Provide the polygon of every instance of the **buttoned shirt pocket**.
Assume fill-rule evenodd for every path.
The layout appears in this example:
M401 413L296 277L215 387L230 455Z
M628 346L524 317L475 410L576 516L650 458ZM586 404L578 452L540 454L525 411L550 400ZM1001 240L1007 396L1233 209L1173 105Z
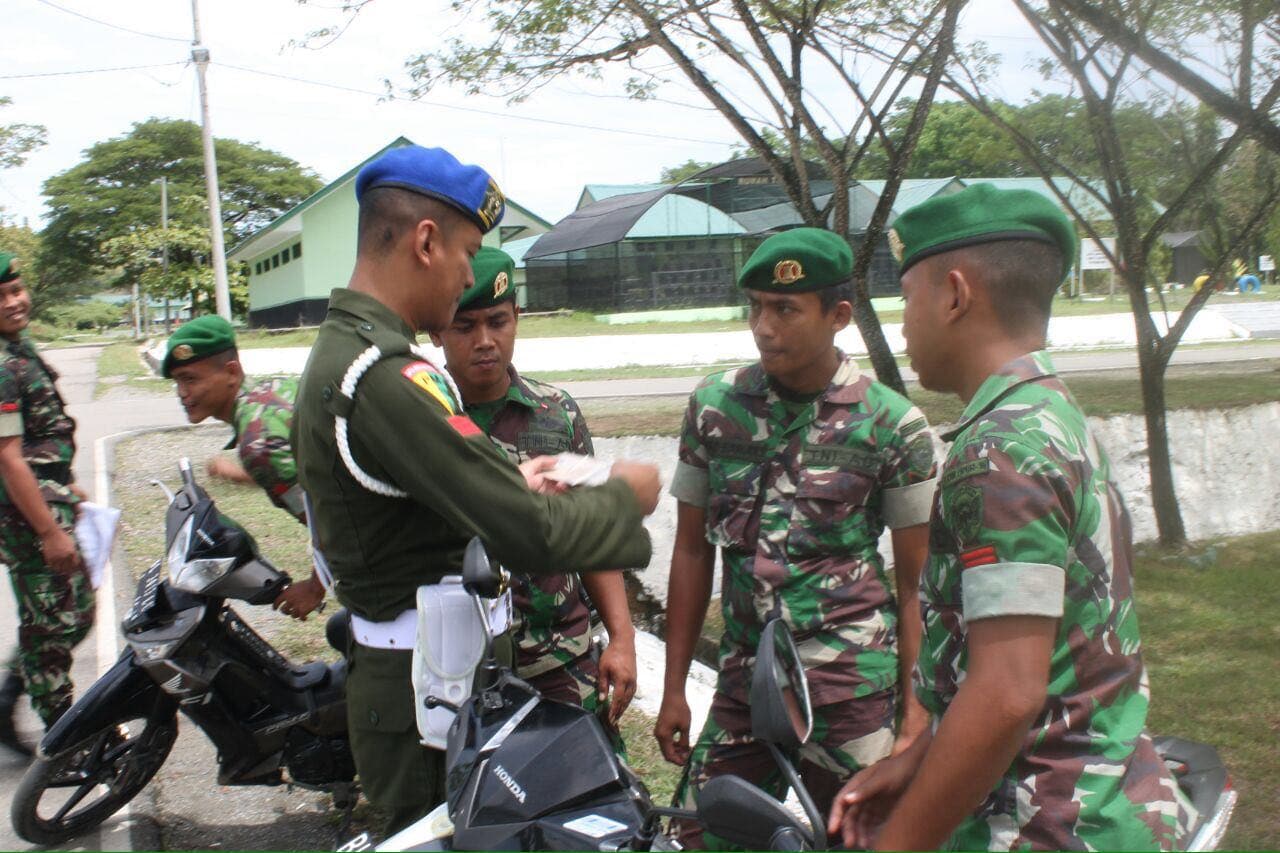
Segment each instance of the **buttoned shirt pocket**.
M708 470L710 495L707 508L707 522L708 540L716 546L739 551L754 551L759 534L761 498L765 468L764 464L732 459L711 459Z
M876 485L874 477L859 472L825 469L801 469L796 487L795 500L788 536L788 553L795 558L847 553L866 522L869 502Z

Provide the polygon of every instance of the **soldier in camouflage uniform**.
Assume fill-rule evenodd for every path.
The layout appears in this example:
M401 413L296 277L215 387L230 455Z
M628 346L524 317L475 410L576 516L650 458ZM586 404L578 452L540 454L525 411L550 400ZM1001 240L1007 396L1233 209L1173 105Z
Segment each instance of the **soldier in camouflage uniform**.
M272 503L306 525L302 488L298 484L290 433L298 382L292 378L270 378L248 385L238 358L233 327L216 314L194 318L170 335L161 375L174 380L181 403L191 424L213 417L232 425L235 433L225 449L238 448L239 465L219 456L209 461L209 474L244 483L253 483L262 488ZM315 572L308 580L290 584L278 597L272 606L295 618L302 619L322 604L327 590Z
M571 397L558 388L521 376L511 363L518 323L513 260L498 248L482 247L472 261L474 284L462 296L451 326L431 339L444 349L447 365L461 392L467 414L516 465L535 457L568 452L593 456L591 437L579 407ZM580 705L592 711L613 691L607 719L615 725L634 694L637 681L633 629L621 571L581 574L570 572L538 577L516 576L513 587L515 618L513 629L518 674L550 698ZM597 665L591 656L592 602L597 606L610 640Z
M814 737L800 750L799 769L816 802L824 809L847 778L895 749L895 719L901 707L904 717L897 746L904 749L925 726L925 713L904 689L921 635L916 586L928 543L926 523L935 481L933 439L923 414L902 396L865 375L834 344L834 336L851 318L845 288L853 268L848 243L830 232L805 227L766 239L744 266L738 284L747 291L752 329L763 360L759 363L707 377L692 394L681 434L678 467L670 489L680 503L669 590L666 685L655 733L668 760L685 763L694 790L712 776L733 773L780 795L784 786L769 752L750 738L749 688L760 631L770 618L783 617L798 641L815 711ZM689 712L683 688L710 592L716 545L722 556L721 604L725 627L719 650L719 678L709 718L694 748L688 749ZM892 530L896 571L891 578L876 547L885 527ZM681 826L681 842L691 847L705 842L696 826ZM693 792L683 791L684 805L693 805Z
M1133 595L1131 527L1107 457L1092 435L1080 409L1043 350L1052 298L1075 254L1075 230L1053 203L1033 191L1002 191L980 184L909 210L895 222L906 308L904 331L913 365L925 387L959 394L967 403L944 466L931 522L929 559L921 584L924 636L917 668L917 693L935 721L932 737L854 779L836 803L829 830L843 825L845 844L890 849L1182 849L1192 813L1144 730L1149 701Z
M0 251L0 379L0 563L7 565L19 612L18 648L0 692L0 743L28 757L32 750L17 739L13 719L16 702L24 689L47 728L72 704L73 687L70 678L73 648L86 636L94 621L94 596L74 537L75 507L85 495L73 484L74 422L67 414L55 384L57 375L41 358L25 333L32 303L19 273L17 257Z

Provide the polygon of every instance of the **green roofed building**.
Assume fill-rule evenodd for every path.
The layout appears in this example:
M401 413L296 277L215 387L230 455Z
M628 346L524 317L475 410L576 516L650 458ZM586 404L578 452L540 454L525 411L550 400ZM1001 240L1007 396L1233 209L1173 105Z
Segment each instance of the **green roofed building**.
M247 265L249 288L249 325L274 328L317 324L324 318L330 290L346 285L355 262L358 209L354 191L355 177L361 168L390 149L415 144L402 136L351 167L348 171L246 239L228 252L228 262ZM499 227L485 236L484 244L504 247L509 241L539 235L550 229L550 223L508 198L506 213Z

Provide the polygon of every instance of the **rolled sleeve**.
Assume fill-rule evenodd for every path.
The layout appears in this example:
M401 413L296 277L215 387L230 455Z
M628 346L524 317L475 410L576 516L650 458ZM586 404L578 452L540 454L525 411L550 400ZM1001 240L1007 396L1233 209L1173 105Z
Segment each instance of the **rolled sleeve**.
M670 494L680 502L704 508L707 506L709 498L709 476L708 469L680 461L677 465L669 490Z
M938 480L934 478L925 481L900 487L885 489L883 493L883 513L885 524L891 529L898 529L927 523L930 517Z
M966 569L962 573L962 604L965 620L969 622L1001 616L1027 615L1060 618L1064 613L1065 571L1061 567L1037 563L1003 562Z

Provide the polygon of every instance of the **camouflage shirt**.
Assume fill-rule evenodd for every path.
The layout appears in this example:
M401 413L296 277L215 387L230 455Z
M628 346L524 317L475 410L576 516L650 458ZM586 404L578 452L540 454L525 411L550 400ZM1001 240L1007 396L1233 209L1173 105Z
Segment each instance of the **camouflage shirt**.
M5 340L0 355L0 437L21 436L23 456L35 475L45 500L75 503L79 500L67 487L73 480L71 466L75 451L74 433L75 421L66 414L64 404L55 385L58 375L37 353L29 337L23 335L16 340ZM4 486L0 481L0 504L11 503Z
M952 849L1175 849L1186 830L1189 810L1145 732L1148 699L1132 585L1130 521L1105 455L1087 427L1084 416L1043 351L1011 361L983 383L967 407L944 466L931 523L930 557L921 581L923 640L916 674L918 698L938 721L954 697L966 669L966 623L971 620L1009 615L1040 615L1060 620L1051 662L1047 701L1004 779L949 840Z
M590 455L595 451L582 414L574 399L558 388L519 376L514 367L508 367L511 383L506 395L498 401L465 407L468 414L516 465L533 457L569 452ZM513 599L516 613L513 630L518 649L518 666L521 677L530 678L558 668L588 652L590 640L590 605L578 574L572 572L538 577L515 575L513 583Z
M761 627L773 616L783 616L798 640L815 705L825 705L894 688L898 680L895 589L876 546L883 530L926 523L936 476L932 437L923 414L902 396L861 373L852 359L841 354L839 366L827 389L809 402L794 402L778 396L759 363L707 377L691 395L681 434L678 467L670 491L679 501L705 507L708 541L722 549L721 601L725 626L719 654L719 690L746 703L752 662Z
M237 447L240 462L258 486L265 491L273 504L287 511L305 525L306 519L290 436L298 385L297 378L273 378L243 388L237 398L232 417L234 436L226 448Z

